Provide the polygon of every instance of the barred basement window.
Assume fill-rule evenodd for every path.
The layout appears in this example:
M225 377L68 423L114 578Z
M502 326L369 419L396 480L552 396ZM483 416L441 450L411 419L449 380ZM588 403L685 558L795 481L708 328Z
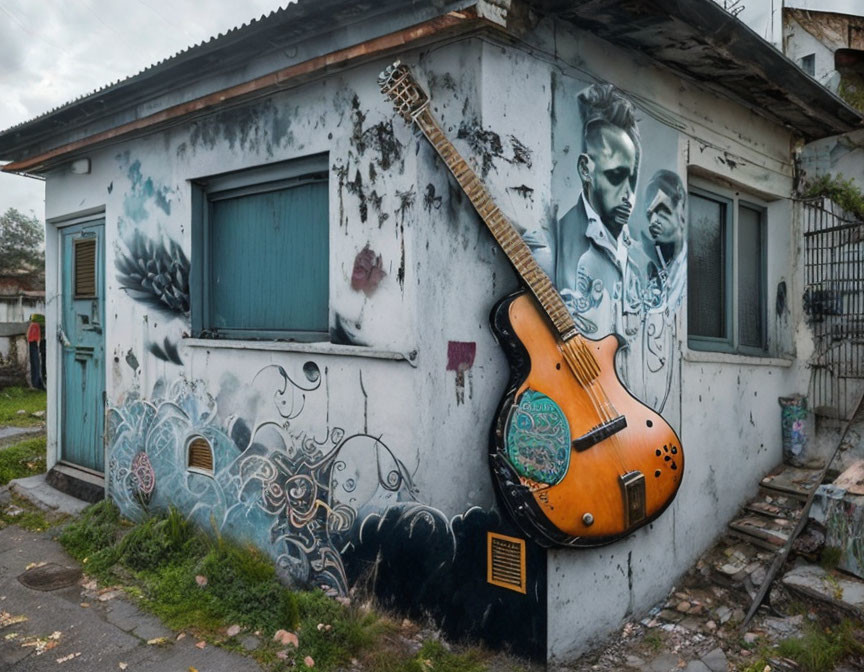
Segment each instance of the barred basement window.
M214 463L212 445L205 437L199 436L195 436L190 439L187 444L187 462L188 470L194 472L212 476Z

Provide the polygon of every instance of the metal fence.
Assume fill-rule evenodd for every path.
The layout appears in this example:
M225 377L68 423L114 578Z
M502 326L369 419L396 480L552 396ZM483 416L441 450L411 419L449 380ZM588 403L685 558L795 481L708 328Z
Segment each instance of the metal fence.
M802 201L805 247L805 281L804 308L815 339L815 350L811 359L810 406L822 415L845 418L854 410L853 406L864 385L864 222L851 217L828 200Z

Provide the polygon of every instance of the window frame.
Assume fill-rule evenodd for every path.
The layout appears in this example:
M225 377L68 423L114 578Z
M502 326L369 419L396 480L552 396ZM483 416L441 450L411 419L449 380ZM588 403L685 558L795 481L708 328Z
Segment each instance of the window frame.
M701 352L714 352L759 357L770 357L768 337L768 304L767 300L768 262L767 246L768 242L768 205L752 195L701 180L691 178L688 187L688 250L690 246L690 196L694 195L714 201L726 204L726 230L724 240L726 253L723 265L725 277L724 285L726 296L723 307L725 311L726 326L724 338L691 335L689 309L687 323L687 345L690 350ZM740 262L738 250L739 238L739 214L741 206L760 213L760 294L759 299L762 316L761 333L761 347L745 345L740 343L739 314L739 278ZM688 258L688 275L691 262Z
M330 182L328 154L324 153L268 165L192 180L192 260L190 275L190 309L193 338L228 340L276 340L302 342L329 342L330 310L330 269L329 192ZM211 323L211 308L210 279L212 253L211 226L212 204L217 201L262 194L324 181L327 185L328 196L327 239L327 324L323 330L315 331L286 328L277 330L268 329L212 328Z

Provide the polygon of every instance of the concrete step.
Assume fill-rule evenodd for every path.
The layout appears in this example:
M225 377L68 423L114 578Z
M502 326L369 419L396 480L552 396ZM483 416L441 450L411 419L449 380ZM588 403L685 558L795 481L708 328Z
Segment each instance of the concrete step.
M10 491L17 495L26 499L42 510L50 512L57 512L72 515L77 515L90 504L57 490L47 483L45 473L34 476L10 481L8 486Z
M841 611L859 619L864 618L864 581L845 573L835 570L825 570L821 566L810 564L801 564L784 574L782 581L783 585L792 592L802 597L818 601L830 607Z

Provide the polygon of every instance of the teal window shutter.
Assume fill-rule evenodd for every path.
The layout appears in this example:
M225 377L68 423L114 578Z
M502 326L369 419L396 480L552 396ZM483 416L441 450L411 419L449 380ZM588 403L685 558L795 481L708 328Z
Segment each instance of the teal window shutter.
M327 338L329 317L329 242L328 181L326 172L255 183L248 175L228 176L205 186L206 198L202 220L202 235L196 238L200 261L201 291L197 293L203 306L193 313L202 335L231 338L261 339L321 340Z

